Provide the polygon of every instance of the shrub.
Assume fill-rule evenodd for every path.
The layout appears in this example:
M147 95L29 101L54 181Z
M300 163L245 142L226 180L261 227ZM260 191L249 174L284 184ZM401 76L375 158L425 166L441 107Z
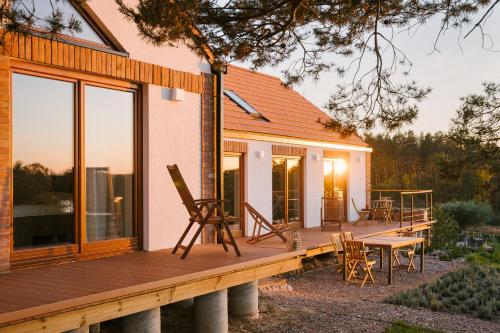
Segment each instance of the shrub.
M491 208L488 204L482 203L478 203L471 201L451 201L441 205L441 209L447 214L451 216L458 224L462 229L466 229L467 227L480 225L488 223L493 217L493 212Z
M432 245L433 249L445 250L449 250L455 248L458 240L459 234L459 227L457 223L451 215L445 212L442 208L438 206L434 210L433 215L437 221L432 230L433 232Z

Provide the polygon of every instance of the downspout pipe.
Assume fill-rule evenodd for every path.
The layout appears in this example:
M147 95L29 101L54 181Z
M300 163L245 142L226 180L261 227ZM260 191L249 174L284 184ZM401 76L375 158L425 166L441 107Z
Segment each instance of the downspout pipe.
M224 121L224 75L226 72L226 66L222 66L213 70L215 77L216 75L215 98L215 173L215 194L217 199L222 200L223 198L223 174L222 170L223 166Z

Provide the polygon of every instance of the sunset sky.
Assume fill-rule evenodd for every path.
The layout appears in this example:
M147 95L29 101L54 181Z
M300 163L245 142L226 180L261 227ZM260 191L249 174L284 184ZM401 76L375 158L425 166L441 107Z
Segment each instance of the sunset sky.
M399 34L396 40L397 45L403 50L413 63L413 68L409 78L416 80L419 85L432 87L434 92L421 104L419 117L413 125L406 128L419 132L429 132L444 131L448 129L450 121L460 103L459 98L472 92L481 92L481 82L488 81L495 81L500 83L500 34L500 8L498 8L486 23L485 30L491 37L495 43L492 51L484 50L481 46L481 37L478 30L466 39L460 38L457 31L450 31L442 37L438 45L440 52L432 52L435 38L439 29L440 21L437 17L421 28L411 37L405 32ZM341 82L337 75L333 73L324 73L318 82L308 81L294 89L319 107L323 107L327 101L331 92L335 89L335 85ZM275 68L267 68L261 71L274 75L280 76L280 70ZM462 48L462 52L458 42L459 38Z

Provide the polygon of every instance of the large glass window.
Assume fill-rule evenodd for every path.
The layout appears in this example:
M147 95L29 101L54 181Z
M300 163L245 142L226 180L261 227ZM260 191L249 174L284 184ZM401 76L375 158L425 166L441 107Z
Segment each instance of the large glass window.
M14 250L62 244L77 244L80 239L84 243L121 238L130 238L135 236L136 183L135 174L136 137L135 132L135 92L131 90L119 90L89 85L82 81L67 81L14 73L12 79L13 89L13 181L14 209L13 216ZM77 85L84 86L83 90L77 89ZM76 237L83 234L87 237Z
M224 209L226 215L239 218L239 224L232 227L241 229L242 222L242 214L241 210L242 200L241 196L242 194L242 155L225 155L223 161L224 183Z
M74 144L75 137L74 128L74 111L75 87L73 83L19 74L14 74L12 79L13 91L12 113L13 133L12 143L13 151L13 203L14 249L42 246L73 242L75 233L74 204L74 163L75 159Z
M114 90L90 86L87 86L85 92L85 153L86 175L86 233L88 242L125 237L131 237L133 233L134 137L134 96L132 92Z
M272 194L273 216L273 223L277 224L293 222L301 222L301 201L302 193L301 163L299 158L273 157L272 168Z

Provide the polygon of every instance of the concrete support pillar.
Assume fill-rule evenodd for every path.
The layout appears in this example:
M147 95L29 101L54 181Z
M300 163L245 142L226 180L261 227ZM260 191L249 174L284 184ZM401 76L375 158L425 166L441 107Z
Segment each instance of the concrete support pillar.
M228 333L228 310L227 303L228 299L227 294L227 289L222 290L199 296L194 298L194 307L195 331L201 333Z
M122 318L122 333L161 333L161 324L160 307L158 307L153 309L141 312L126 316Z
M259 319L258 296L258 281L254 281L233 287L229 289L229 294L228 298L229 302L229 314L235 317L249 319Z
M87 326L83 327L71 330L64 332L65 333L89 333L89 328L90 327Z

